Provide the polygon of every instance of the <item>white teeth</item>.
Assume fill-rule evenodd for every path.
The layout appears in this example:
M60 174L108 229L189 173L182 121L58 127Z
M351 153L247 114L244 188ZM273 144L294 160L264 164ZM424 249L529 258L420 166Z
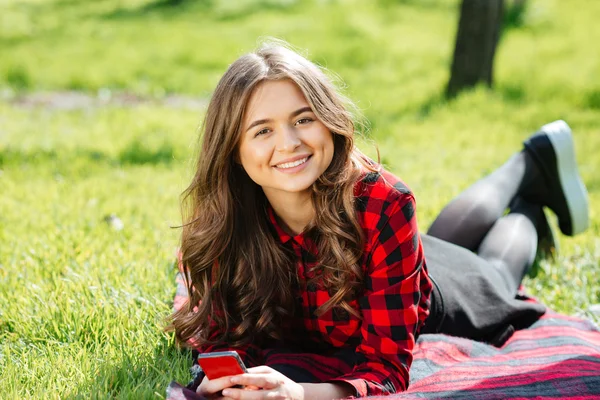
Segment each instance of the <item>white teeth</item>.
M305 158L292 162L280 164L276 165L277 168L280 168L285 169L295 167L300 165L307 161L308 157L305 157Z

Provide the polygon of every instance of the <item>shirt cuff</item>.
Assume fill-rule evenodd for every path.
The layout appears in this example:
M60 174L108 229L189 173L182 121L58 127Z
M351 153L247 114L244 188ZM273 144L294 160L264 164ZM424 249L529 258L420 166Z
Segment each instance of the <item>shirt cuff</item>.
M356 391L355 397L363 397L377 395L387 395L405 391L407 387L408 382L404 383L400 376L395 377L393 376L379 374L369 373L365 376L359 372L355 372L325 381L331 383L340 382L344 382L354 387Z

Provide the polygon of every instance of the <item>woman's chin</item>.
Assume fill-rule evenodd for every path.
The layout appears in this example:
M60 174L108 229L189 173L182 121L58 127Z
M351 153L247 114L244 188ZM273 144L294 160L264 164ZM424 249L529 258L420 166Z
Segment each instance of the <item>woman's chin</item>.
M266 192L270 191L282 193L297 194L301 194L307 192L309 192L313 184L316 180L306 180L294 182L283 182L279 185L268 185L268 187L263 186L263 190Z

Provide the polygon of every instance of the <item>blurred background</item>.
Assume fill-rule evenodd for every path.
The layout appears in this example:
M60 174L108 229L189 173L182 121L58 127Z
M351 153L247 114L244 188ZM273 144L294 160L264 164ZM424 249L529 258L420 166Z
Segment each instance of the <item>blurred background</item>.
M522 140L547 122L563 118L573 128L581 173L590 193L591 227L577 238L560 237L560 252L554 259L540 260L526 284L527 290L557 311L599 320L600 183L600 2L581 0L132 0L0 0L0 398L164 398L164 389L172 378L186 383L192 356L175 348L172 335L162 333L175 291L173 259L179 236L179 197L191 177L201 120L212 90L229 64L267 37L283 38L332 73L346 95L355 101L369 123L359 142L365 152L375 156L377 146L386 167L406 181L416 194L422 230L451 198L520 149Z

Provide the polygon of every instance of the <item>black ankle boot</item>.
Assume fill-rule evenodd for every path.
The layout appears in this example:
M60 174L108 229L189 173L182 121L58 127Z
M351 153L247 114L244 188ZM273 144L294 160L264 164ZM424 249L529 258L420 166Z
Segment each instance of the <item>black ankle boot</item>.
M575 156L574 144L570 129L564 121L560 120L543 126L540 130L524 142L524 150L532 158L539 169L544 180L546 189L543 194L539 193L526 193L522 196L527 200L541 203L549 208L557 215L560 229L565 235L572 236L582 232L589 226L589 216L587 192L578 172Z

